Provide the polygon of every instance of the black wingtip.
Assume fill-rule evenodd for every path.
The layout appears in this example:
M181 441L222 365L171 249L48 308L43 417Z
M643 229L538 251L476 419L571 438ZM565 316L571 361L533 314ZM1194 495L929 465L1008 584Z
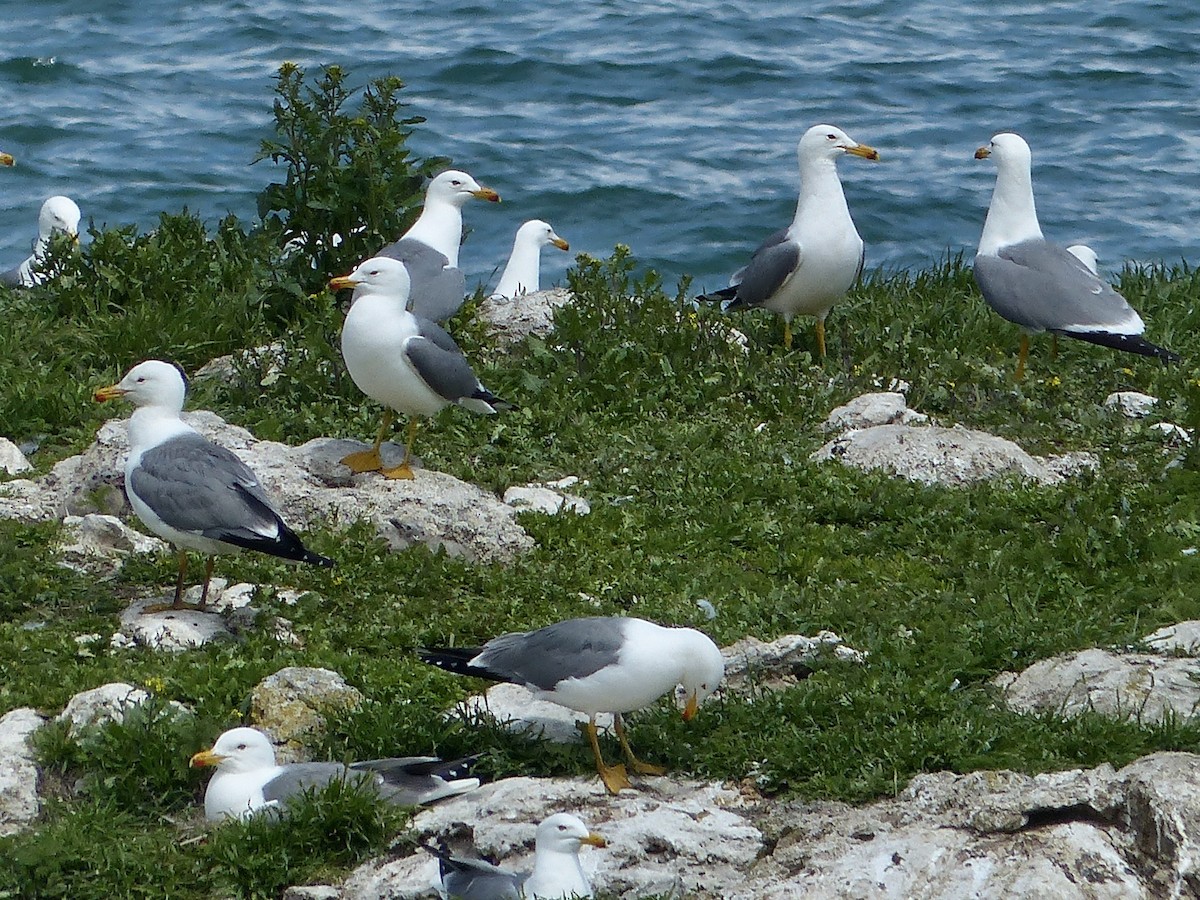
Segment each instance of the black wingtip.
M1157 358L1166 363L1179 363L1182 359L1180 355L1170 350L1152 343L1141 336L1099 331L1062 331L1061 333L1071 337L1114 349Z
M417 651L418 658L424 662L455 674L484 678L494 681L503 681L503 678L482 668L471 665L471 661L481 653L481 648L444 648L442 649L422 649Z
M326 568L331 568L336 566L336 562L332 559L321 555L306 549L305 554L301 559L302 562Z
M699 302L721 303L735 300L738 289L736 285L706 294L698 295L695 299Z

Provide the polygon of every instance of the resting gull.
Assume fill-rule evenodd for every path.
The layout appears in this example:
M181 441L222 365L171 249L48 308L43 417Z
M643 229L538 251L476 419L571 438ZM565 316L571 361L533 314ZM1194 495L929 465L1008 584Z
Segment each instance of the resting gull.
M333 289L354 288L353 300L343 326L341 344L343 357L352 380L367 396L385 406L383 419L372 448L345 456L341 461L356 473L378 471L389 479L410 479L414 477L410 462L412 445L420 416L431 416L453 403L488 415L507 405L481 384L453 338L436 323L407 311L410 281L405 264L387 257L374 257L359 264L350 274L330 280ZM404 458L398 466L384 469L379 449L392 424L394 410L410 416Z
M232 452L208 440L180 418L187 386L181 371L169 363L151 359L134 366L119 383L96 390L94 397L99 403L125 396L137 406L129 421L129 453L125 466L125 489L135 514L150 530L178 548L178 577L171 609L183 608L182 594L187 562L187 549L208 554L199 608L205 607L215 554L255 550L289 560L329 567L334 561L306 549L297 535L285 524L254 473Z
M43 283L47 276L37 268L44 258L54 232L63 232L77 240L81 213L76 203L66 196L52 196L44 202L39 213L37 238L34 243L31 255L18 265L0 274L0 284L11 287L30 287Z
M480 186L468 173L451 170L440 174L431 181L427 189L424 207L418 219L399 240L381 249L377 255L398 260L407 265L412 283L411 293L412 311L419 317L438 322L446 320L460 309L464 302L466 293L466 278L458 266L458 257L463 235L462 208L472 198L498 202L501 198L494 190Z
M997 163L997 178L974 263L974 275L985 300L1000 316L1022 327L1016 379L1023 378L1029 343L1028 334L1046 331L1168 361L1178 361L1178 355L1143 339L1144 322L1119 293L1096 275L1081 258L1044 239L1037 219L1031 178L1031 151L1025 140L1015 133L1001 133L975 152L976 159L993 158Z
M847 292L860 275L865 259L864 245L850 217L835 161L846 153L874 161L880 157L875 149L852 140L843 130L822 123L807 130L798 144L800 187L796 213L791 225L772 234L754 253L747 265L733 276L730 287L698 298L707 301L726 301L726 310L763 307L784 316L784 345L790 350L792 343L791 321L795 315L815 315L818 356L826 356L824 320L835 302Z
M207 820L245 819L263 810L279 811L308 791L319 790L338 780L367 785L387 801L404 806L415 806L471 791L479 786L479 779L464 777L478 757L474 756L452 761L444 761L431 757L388 758L351 763L317 762L277 765L273 745L263 732L249 727L239 727L222 733L210 750L197 753L189 760L192 767L215 766L216 771L206 787L204 805Z
M540 220L531 220L524 223L516 233L511 254L495 290L490 295L491 299L513 299L522 295L538 291L540 282L540 254L543 247L552 245L563 251L570 250L569 243L557 235L549 224Z
M451 856L447 852L426 846L425 849L437 857L443 889L449 897L464 900L565 900L569 898L589 898L593 896L592 888L577 856L583 844L601 848L607 845L603 836L589 830L582 820L568 813L557 813L542 821L536 830L534 867L530 872L513 873L480 860Z
M452 672L523 685L538 697L590 716L586 730L600 776L611 793L630 786L625 765L608 766L603 759L597 738L596 717L601 711L614 714L614 731L630 768L638 774L663 774L666 769L641 762L635 757L626 738L622 714L646 707L678 685L684 687L684 720L691 720L701 703L717 689L724 675L724 660L717 645L704 634L691 628L665 627L638 618L616 617L589 617L565 620L534 631L505 634L489 641L482 647L421 650L421 659Z

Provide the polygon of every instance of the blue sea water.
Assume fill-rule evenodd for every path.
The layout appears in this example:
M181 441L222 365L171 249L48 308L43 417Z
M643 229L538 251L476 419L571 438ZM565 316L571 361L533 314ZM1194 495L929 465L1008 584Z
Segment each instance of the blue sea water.
M278 176L269 163L249 164L270 128L273 78L281 62L343 65L358 85L388 73L404 78L411 112L428 117L411 142L421 155L445 155L503 195L505 203L468 206L469 238L460 262L472 280L494 283L519 223L544 217L577 249L605 257L619 241L664 275L668 286L687 273L706 289L721 286L763 236L791 219L796 187L795 143L809 124L831 122L882 151L879 164L848 157L839 164L853 215L868 245L868 266L917 269L960 249L972 254L994 182L994 165L973 160L973 150L1000 130L1017 130L1034 148L1035 186L1043 229L1052 240L1091 243L1109 270L1128 260L1200 263L1200 115L1200 4L1140 0L970 3L965 0L846 0L792 4L751 0L441 2L437 4L375 0L347 4L230 0L199 3L0 1L0 147L18 156L17 168L0 171L0 268L18 261L28 249L40 201L55 192L72 195L95 224L153 226L160 211L196 210L213 223L229 211L252 222L257 191ZM546 250L543 281L561 280L569 255Z

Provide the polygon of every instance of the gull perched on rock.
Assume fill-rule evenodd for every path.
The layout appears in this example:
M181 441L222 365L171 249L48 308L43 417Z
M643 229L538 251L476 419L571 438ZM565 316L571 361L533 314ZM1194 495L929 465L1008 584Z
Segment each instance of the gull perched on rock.
M278 765L272 743L262 731L248 727L238 727L222 733L210 750L198 752L189 760L192 767L214 766L217 770L206 786L204 806L207 820L245 819L263 810L282 812L288 803L297 800L307 791L319 790L337 781L366 786L388 802L403 806L417 806L473 790L481 783L476 778L464 777L478 757L474 756L447 762L433 757L386 758L345 764L334 762L315 762Z
M612 794L630 785L625 765L606 765L599 747L595 717L602 712L614 714L614 730L630 768L638 774L664 774L665 769L637 760L626 739L622 714L646 707L681 684L686 698L682 717L689 722L702 702L716 690L724 676L724 658L711 638L692 628L665 627L635 617L589 617L565 620L533 631L504 634L479 647L424 650L419 655L423 660L451 672L523 685L541 699L590 715L586 731L601 779Z
M401 261L407 266L411 280L412 311L419 317L438 322L446 320L460 309L464 302L466 293L466 278L457 265L463 234L462 208L471 198L499 202L500 195L490 188L482 187L468 173L452 170L440 174L431 181L427 189L424 207L418 219L399 240L381 249L376 255Z
M178 578L171 608L181 609L188 549L208 555L199 608L205 607L215 554L235 553L247 548L285 559L329 567L334 561L306 549L298 536L286 525L254 473L235 454L205 438L181 419L187 383L178 367L152 359L134 366L119 383L96 390L94 397L99 402L125 397L137 406L129 421L129 453L125 466L125 490L136 516L154 533L178 548Z
M43 203L38 217L38 234L30 256L16 266L0 274L0 284L11 287L30 287L43 283L47 276L36 269L44 258L54 233L63 232L78 240L78 228L81 217L80 209L74 201L64 196L52 196Z
M571 898L591 898L593 894L590 882L583 870L578 855L582 844L603 848L608 844L601 835L590 831L581 819L568 813L556 813L540 823L536 832L534 866L531 872L514 873L480 860L452 856L441 850L424 847L438 859L442 886L448 897L463 900L567 900Z
M1096 275L1082 257L1044 239L1036 214L1031 173L1031 151L1026 141L1015 133L1001 133L975 152L976 159L994 158L998 175L974 262L974 276L986 301L1000 316L1022 327L1016 379L1023 378L1029 343L1028 334L1046 331L1168 361L1178 361L1178 355L1143 338L1144 322L1121 295Z
M342 353L352 380L367 396L385 406L382 423L372 447L341 459L355 473L378 471L388 478L409 479L414 477L410 463L411 449L420 416L431 416L453 403L488 415L507 405L482 385L452 337L436 323L417 316L408 310L410 281L405 263L386 257L374 257L359 264L350 274L330 280L333 289L354 288L353 301L343 326L341 341ZM394 410L410 416L404 459L397 467L384 468L379 449L392 424Z
M706 301L725 301L725 309L766 308L784 316L784 345L790 350L792 343L791 319L796 315L815 315L818 356L826 356L824 321L833 305L850 289L861 273L865 258L864 246L851 218L835 163L841 156L848 154L876 161L880 154L869 146L858 143L837 127L821 124L808 129L798 144L800 184L796 213L791 225L772 234L754 253L749 263L732 277L730 287L697 298Z
M524 223L516 233L511 254L495 289L490 296L491 299L513 299L522 295L538 291L540 283L540 256L542 247L552 245L563 251L570 250L568 242L558 236L549 224L540 220L531 220Z

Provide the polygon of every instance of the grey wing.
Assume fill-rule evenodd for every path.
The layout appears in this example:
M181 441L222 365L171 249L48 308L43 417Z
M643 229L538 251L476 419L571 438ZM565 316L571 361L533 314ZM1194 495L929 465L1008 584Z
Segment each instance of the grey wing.
M255 474L232 452L195 433L171 439L145 452L129 477L131 490L171 527L219 540L231 533L251 537L274 537L278 532L280 518L263 492Z
M625 618L620 617L588 617L567 620L530 632L503 635L488 642L475 663L524 683L545 690L552 690L559 682L571 678L583 678L617 662L624 643Z
M1031 240L1003 248L998 256L976 256L974 269L977 282L987 302L1004 318L1031 329L1086 333L1097 331L1125 334L1142 334L1144 327L1141 319L1120 294L1089 270L1080 260L1059 246L1043 240Z
M422 321L420 336L409 339L405 344L403 352L420 377L431 390L451 403L474 396L480 389L480 382L465 357L452 341L446 346L442 337L448 338L444 331L431 322Z
M377 785L381 794L390 801L401 805L412 806L429 803L441 798L465 792L478 786L478 779L464 778L479 757L477 755L453 761L445 761L435 757L386 758L352 763L350 768L357 772L370 773L378 778Z
M466 294L466 276L459 268L449 266L449 261L445 255L420 241L409 239L401 239L384 248L377 254L405 262L411 281L409 309L417 316L437 322L447 319L462 307Z
M443 886L451 900L518 900L521 896L521 887L528 877L526 873L512 873L482 861L438 854Z
M322 790L332 782L344 778L348 769L340 763L324 762L312 762L286 765L279 774L264 785L262 790L264 799L284 804L297 799L305 792Z
M799 244L789 239L773 243L765 244L756 251L750 262L742 271L735 298L728 307L734 309L760 306L770 299L800 266L802 255Z
M766 240L764 240L751 256L751 260L760 253L767 249L783 242L787 238L789 227L783 227L770 235ZM741 282L750 264L748 264L734 273L729 282L730 286L736 286Z

